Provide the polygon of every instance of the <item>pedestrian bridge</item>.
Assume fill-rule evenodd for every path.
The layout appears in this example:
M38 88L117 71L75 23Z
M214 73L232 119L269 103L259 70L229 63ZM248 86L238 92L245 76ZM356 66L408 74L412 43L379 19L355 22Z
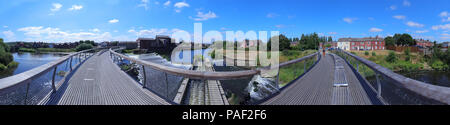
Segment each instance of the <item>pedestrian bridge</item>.
M129 57L111 49L92 49L71 54L58 60L17 75L0 79L0 105L173 105L184 104L207 105L228 105L229 103L220 80L233 80L253 77L260 74L264 71L273 70L269 68L261 68L249 70L229 72L216 72L210 67L199 67L195 70L177 68ZM450 88L437 86L425 83L402 76L374 63L344 51L337 50L324 55L317 53L280 64L279 69L303 62L303 67L304 72L296 79L290 82L276 92L252 104L273 105L392 105L405 104L409 105L432 104L450 104ZM127 73L138 73L138 80ZM127 62L134 65L116 65L122 62ZM311 66L306 66L308 60L314 62ZM140 69L137 71L130 71L124 72L123 69L127 70Z

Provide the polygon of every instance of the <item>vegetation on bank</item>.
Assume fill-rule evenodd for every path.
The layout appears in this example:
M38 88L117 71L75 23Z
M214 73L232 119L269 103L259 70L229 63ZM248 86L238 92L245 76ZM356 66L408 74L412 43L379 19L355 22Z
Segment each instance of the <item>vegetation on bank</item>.
M279 83L280 87L284 86L288 83L294 80L304 73L305 72L304 67L305 61L297 63L296 63L286 67L280 68L279 73ZM308 50L304 51L294 50L284 50L280 55L280 63L296 59L306 56L307 56L316 52L316 50ZM313 65L315 60L314 59L310 59L306 61L306 67L307 69Z
M445 70L445 71L449 70L450 53L448 50L445 52L436 51L433 55L429 56L424 55L419 53L412 53L408 48L403 52L396 52L388 50L376 51L372 51L372 55L368 55L368 51L361 52L363 51L353 51L352 53L369 60L375 63L394 71L401 71L406 72L422 70Z
M14 70L20 64L16 62L15 62L12 55L9 51L10 47L6 44L4 43L2 38L0 38L0 72L3 72L7 70Z
M75 52L75 49L67 49L51 48L35 48L37 49L31 48L19 48L19 50L17 51L22 52L37 53L41 53L56 52Z
M95 47L91 44L87 43L83 43L79 45L74 49L77 51L81 51L91 49Z

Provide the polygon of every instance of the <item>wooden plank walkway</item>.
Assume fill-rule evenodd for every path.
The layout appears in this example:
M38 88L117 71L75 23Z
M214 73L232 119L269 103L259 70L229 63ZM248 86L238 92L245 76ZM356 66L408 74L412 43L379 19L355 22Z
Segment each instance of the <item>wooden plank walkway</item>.
M367 94L366 90L369 89L364 89L354 73L347 64L344 64L345 75L337 74L335 72L336 68L334 58L341 59L340 57L334 57L328 54L320 60L317 65L301 78L286 88L277 95L266 101L261 104L266 105L335 105L339 104L352 105L369 105L373 104L373 100L369 98L373 99L372 94ZM337 82L343 82L344 79L348 83L348 87L336 88L334 87L335 79L335 75L344 76L346 79L339 78Z
M100 53L93 56L87 60L80 66L76 70L70 77L71 78L59 86L56 93L51 93L39 103L42 105L166 105L171 104L148 90L143 88L134 80L124 72L115 64L112 61L109 55L109 51L104 53Z

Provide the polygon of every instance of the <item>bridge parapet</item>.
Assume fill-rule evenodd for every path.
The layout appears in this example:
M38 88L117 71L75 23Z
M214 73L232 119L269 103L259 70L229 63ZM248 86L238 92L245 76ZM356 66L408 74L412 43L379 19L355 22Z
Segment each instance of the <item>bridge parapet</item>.
M436 105L437 104L450 104L450 88L446 87L438 86L412 79L396 73L382 66L358 56L348 52L341 50L337 50L333 52L344 58L356 73L360 80L369 84L372 88L376 90L378 98L383 100L385 103L394 105L405 104L409 105L414 104Z
M48 95L52 92L56 92L58 88L73 71L89 57L94 55L93 53L99 49L90 49L70 54L61 58L57 60L43 65L19 74L1 79L0 80L0 105L29 105L38 104L44 97Z

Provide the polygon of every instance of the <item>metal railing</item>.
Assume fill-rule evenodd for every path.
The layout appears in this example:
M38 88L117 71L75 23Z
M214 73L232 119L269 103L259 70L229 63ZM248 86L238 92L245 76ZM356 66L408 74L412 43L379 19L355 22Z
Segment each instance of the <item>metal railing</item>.
M72 71L92 55L97 49L91 49L78 52L62 57L57 60L32 69L22 73L12 76L0 79L0 105L23 105L36 104L51 92L56 92L58 85L60 85Z
M382 100L386 103L395 105L402 104L433 104L431 105L440 104L450 104L450 88L446 87L438 86L415 80L396 73L382 66L358 56L348 52L339 49L333 52L342 57L343 57L356 73L360 80L361 81L369 83L376 91L377 97Z
M192 80L199 81L204 83L210 81L216 81L219 83L219 88L223 88L220 85L220 81L235 80L239 80L252 78L256 75L261 75L262 72L271 71L280 68L285 68L300 62L306 62L306 60L312 59L318 57L318 53L311 54L298 59L293 60L279 64L279 66L275 67L265 67L248 70L232 71L221 72L209 71L202 71L186 69L182 69L168 66L161 64L134 58L128 56L117 52L115 52L121 49L114 50L110 48L110 55L113 61L121 63L126 62L130 64L134 64L135 66L141 72L139 73L143 78L139 81L143 88L146 88L163 98L170 102L173 100L179 104L180 100L181 100L179 95L175 96L174 94L170 94L172 90L168 90L173 87L173 93L181 93L185 94L183 97L189 92L180 92L179 88L180 86L184 87L187 85L179 85L178 83L174 83L178 85L171 85L170 80L168 80L168 77L174 78L175 77L180 77L182 79L174 82L186 82L185 78ZM149 72L153 73L157 71L155 78L154 79L152 75L152 84L156 82L163 82L159 88L149 84ZM305 68L302 73L306 73L307 68L312 67L311 63L305 63L300 67L294 67L297 68ZM198 91L208 91L209 86L205 85L201 85L204 87ZM208 93L204 92L201 95L209 97ZM161 88L165 89L165 91L157 91ZM224 92L221 89L220 92ZM278 79L277 82L278 85Z

